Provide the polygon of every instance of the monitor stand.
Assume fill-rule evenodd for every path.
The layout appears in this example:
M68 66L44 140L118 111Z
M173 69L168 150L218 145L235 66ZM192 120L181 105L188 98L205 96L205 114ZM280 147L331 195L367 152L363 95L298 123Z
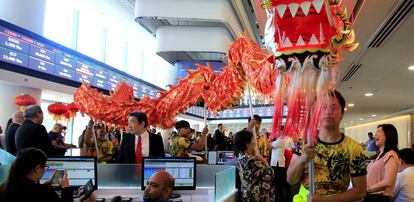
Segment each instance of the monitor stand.
M170 199L174 199L182 197L181 196L181 195L177 193L171 193Z

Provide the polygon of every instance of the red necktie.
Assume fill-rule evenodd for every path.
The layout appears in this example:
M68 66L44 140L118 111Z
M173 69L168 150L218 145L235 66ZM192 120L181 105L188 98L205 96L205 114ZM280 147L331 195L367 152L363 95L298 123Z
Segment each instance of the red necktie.
M142 162L142 147L141 136L138 136L138 141L136 147L136 164L141 164Z

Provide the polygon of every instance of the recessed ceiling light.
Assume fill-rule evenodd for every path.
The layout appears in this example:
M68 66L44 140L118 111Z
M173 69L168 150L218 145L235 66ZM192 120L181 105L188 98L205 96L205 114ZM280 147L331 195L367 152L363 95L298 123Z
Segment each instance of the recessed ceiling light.
M378 116L374 114L370 116L375 117Z
M365 96L369 97L375 95L372 93L365 93Z
M410 66L407 68L412 71L414 71L414 65Z
M349 109L346 107L345 106L344 111L347 111Z
M365 119L361 118L358 120L362 120L361 121Z
M352 103L349 103L348 106L349 107L353 107L356 106Z

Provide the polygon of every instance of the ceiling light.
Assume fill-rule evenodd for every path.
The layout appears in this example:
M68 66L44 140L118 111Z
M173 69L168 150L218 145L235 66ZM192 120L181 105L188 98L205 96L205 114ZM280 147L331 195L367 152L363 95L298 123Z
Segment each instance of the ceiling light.
M358 120L362 120L361 121L365 119L361 118Z
M349 107L353 107L356 106L352 103L349 103L348 106Z
M365 96L369 97L374 95L372 94L374 93L365 93Z
M347 111L349 109L346 107L345 106L344 111Z
M378 116L374 114L370 116L375 117Z
M408 70L414 71L414 65L411 66L407 68L410 69Z

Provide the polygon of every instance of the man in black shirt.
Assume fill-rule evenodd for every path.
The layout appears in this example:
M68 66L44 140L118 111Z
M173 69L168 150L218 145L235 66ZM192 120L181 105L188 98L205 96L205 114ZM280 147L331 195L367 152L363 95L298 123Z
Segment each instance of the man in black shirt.
M16 152L18 152L22 149L32 147L40 149L44 152L49 156L55 154L55 151L48 137L48 134L45 127L41 125L43 121L43 113L39 105L30 105L24 110L23 115L25 120L21 126L17 129L15 138L16 146Z
M17 130L23 122L24 120L23 116L23 112L19 111L18 111L14 113L13 112L12 123L7 129L5 135L6 150L11 154L15 156L16 155L16 151L15 136Z
M226 144L225 139L226 139L223 128L223 124L221 123L218 124L218 128L215 132L214 139L215 139L216 149L217 151L221 151L226 150Z
M69 144L65 144L63 138L62 134L63 126L59 123L55 123L53 127L52 131L49 132L48 136L55 150L56 155L58 155L63 156L68 148L70 148L70 146Z

